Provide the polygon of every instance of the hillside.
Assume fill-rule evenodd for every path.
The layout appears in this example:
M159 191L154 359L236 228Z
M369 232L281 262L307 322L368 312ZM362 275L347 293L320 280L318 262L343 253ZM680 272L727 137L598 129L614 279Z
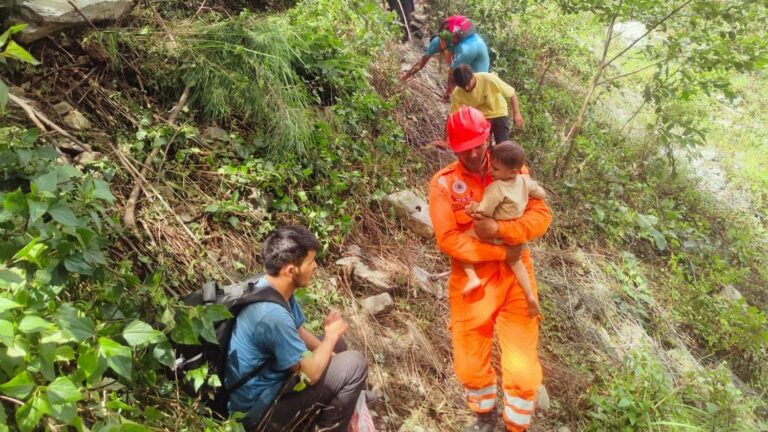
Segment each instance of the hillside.
M421 57L427 38L404 42L395 15L368 1L308 0L297 2L191 1L139 2L116 22L92 22L25 44L21 32L6 35L24 54L4 42L1 96L5 109L0 118L0 430L234 430L237 422L210 419L199 397L185 394L167 368L173 360L172 345L209 337L216 313L183 305L177 300L212 279L225 286L261 272L260 240L280 223L305 223L322 241L320 276L298 296L309 318L305 326L319 332L327 309L339 308L350 323L349 344L367 355L372 416L379 431L458 431L471 418L453 368L445 286L449 261L431 238L418 235L387 202L391 194L408 189L423 199L430 176L456 157L441 146L448 107L441 99L447 68L433 59L419 75L403 83L396 77ZM531 431L672 430L768 430L768 270L766 136L766 5L750 2L620 2L614 3L469 1L457 6L439 0L416 5L427 35L443 15L462 13L470 16L494 53L492 71L517 88L526 124L512 135L525 149L533 176L546 186L555 220L546 235L531 245L542 308L540 352L548 398L541 398ZM370 315L360 301L385 292L394 300L384 313ZM203 367L181 381L215 384L218 380ZM362 277L367 268L380 280Z

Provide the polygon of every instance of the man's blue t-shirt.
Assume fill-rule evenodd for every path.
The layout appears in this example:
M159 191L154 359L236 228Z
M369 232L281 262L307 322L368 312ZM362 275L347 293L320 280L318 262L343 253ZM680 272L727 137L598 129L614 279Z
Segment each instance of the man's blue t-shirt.
M472 68L474 72L489 72L490 60L488 49L484 41L480 35L475 33L462 40L456 47L447 47L453 54L453 62L450 68L454 69L461 64L469 64ZM425 52L426 56L436 55L439 51L440 37L433 37Z
M255 420L260 418L270 404L277 396L284 382L291 374L290 368L300 361L304 352L308 350L305 344L298 335L298 330L305 321L305 317L294 296L290 296L289 302L292 313L276 303L262 302L249 305L238 315L231 338L226 364L225 385L232 385L267 361L270 365L229 396L229 412L246 412L246 418ZM258 288L269 287L267 280L263 278L256 283Z

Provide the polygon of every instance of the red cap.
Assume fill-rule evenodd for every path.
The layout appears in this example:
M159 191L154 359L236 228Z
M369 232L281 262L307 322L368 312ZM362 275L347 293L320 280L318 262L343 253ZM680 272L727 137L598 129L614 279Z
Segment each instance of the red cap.
M469 150L482 144L488 139L490 132L490 124L479 110L468 106L464 106L455 112L449 115L446 126L446 130L449 146L455 152L461 152Z

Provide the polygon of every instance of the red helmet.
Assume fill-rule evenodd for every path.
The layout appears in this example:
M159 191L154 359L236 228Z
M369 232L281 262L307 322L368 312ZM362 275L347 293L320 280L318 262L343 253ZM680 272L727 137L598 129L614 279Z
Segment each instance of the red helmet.
M446 126L446 130L449 146L455 152L462 152L478 146L487 141L490 133L490 124L479 110L468 106L464 106L455 112L449 115Z

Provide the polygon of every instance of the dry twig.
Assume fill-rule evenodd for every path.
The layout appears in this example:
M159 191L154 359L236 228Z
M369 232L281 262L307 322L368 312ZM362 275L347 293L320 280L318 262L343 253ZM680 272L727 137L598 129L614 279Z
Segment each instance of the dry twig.
M123 218L123 222L125 226L132 230L136 230L135 209L147 175L153 160L157 154L160 148L155 146L146 158L139 174L135 180L136 182L130 194L126 204ZM187 86L184 90L178 102L172 110L167 122L175 127L176 119L179 113L188 100L191 87Z
M91 147L88 145L81 142L72 135L63 129L29 104L29 101L23 98L9 93L9 99L24 110L33 123L44 132L47 131L43 125L44 123L56 132L64 136L74 143L79 151L91 151Z

